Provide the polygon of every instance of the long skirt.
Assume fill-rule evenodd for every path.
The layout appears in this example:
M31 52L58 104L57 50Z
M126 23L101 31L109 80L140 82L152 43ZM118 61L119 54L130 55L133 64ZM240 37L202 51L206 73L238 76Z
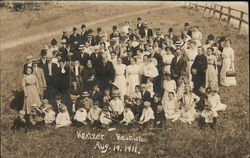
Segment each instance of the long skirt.
M31 106L34 104L37 104L35 105L40 106L41 104L41 102L38 89L35 85L30 85L25 87L26 89L26 93L27 97L24 100L24 105L23 110L25 110L27 114L30 114L31 110Z
M129 95L134 93L135 91L135 86L140 84L139 79L139 75L137 74L131 74L133 75L129 75L128 78L128 83L127 92Z
M220 81L221 85L226 86L236 86L236 78L234 77L228 77L226 76L226 72L230 70L231 63L231 59L224 59L223 62L221 71L220 76Z
M117 75L115 78L114 83L119 89L121 95L122 101L123 99L123 98L126 93L126 79L124 75Z
M206 86L204 87L208 87L217 86L218 84L218 77L217 72L214 66L215 65L208 65L206 72Z

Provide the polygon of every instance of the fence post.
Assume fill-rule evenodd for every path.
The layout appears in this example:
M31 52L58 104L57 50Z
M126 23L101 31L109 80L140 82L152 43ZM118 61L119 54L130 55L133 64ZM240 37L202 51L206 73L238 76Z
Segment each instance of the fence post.
M218 5L214 4L213 13L213 17L215 17L216 7Z
M238 31L242 30L241 29L241 28L243 17L244 12L241 11L241 14L239 22L239 26Z
M230 24L231 12L231 7L229 5L228 12L228 16L227 23Z
M209 15L210 15L212 8L213 4L211 2L211 5L209 9Z
M204 14L203 12L204 16L207 8L207 4L206 2L204 9Z
M221 6L220 11L219 21L220 23L221 19L223 12L223 6Z

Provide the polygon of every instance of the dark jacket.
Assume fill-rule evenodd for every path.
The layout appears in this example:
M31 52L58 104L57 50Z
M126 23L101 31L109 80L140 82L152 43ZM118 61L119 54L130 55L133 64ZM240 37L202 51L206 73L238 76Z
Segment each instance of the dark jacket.
M172 61L170 69L171 70L171 74L173 74L177 75L177 77L173 77L176 79L180 77L182 73L186 73L187 64L187 60L183 57L181 56L179 60L178 61L177 63L177 56L175 56Z
M146 30L145 29L141 29L140 28L139 33L142 39L143 38L146 36ZM153 36L153 32L151 28L150 30L148 27L147 32L147 37L152 37Z

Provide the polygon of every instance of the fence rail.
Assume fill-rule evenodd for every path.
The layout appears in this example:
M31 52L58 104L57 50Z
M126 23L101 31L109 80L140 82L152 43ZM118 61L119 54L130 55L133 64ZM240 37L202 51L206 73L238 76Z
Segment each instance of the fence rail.
M238 30L239 31L241 30L242 24L242 23L249 24L248 20L243 19L244 15L247 15L248 17L248 13L245 12L234 8L232 8L229 6L225 6L214 3L211 3L209 7L207 3L206 2L206 6L194 3L189 3L189 8L193 8L197 10L201 9L202 10L203 8L204 15L208 9L210 15L212 12L212 17L215 17L217 12L219 15L219 20L220 22L222 20L222 16L226 16L227 18L226 20L228 24L230 24L231 19L235 19L235 20L239 21ZM240 17L236 16L237 15L232 15L232 11L236 11L236 12L240 13ZM224 11L226 8L227 12Z

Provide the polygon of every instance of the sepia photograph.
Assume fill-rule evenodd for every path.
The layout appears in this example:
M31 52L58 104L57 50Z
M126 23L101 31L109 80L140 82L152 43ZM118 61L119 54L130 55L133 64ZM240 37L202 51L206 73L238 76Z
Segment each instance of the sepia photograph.
M249 110L249 1L63 1L18 1L2 0L0 6L0 98L1 158L250 158Z

